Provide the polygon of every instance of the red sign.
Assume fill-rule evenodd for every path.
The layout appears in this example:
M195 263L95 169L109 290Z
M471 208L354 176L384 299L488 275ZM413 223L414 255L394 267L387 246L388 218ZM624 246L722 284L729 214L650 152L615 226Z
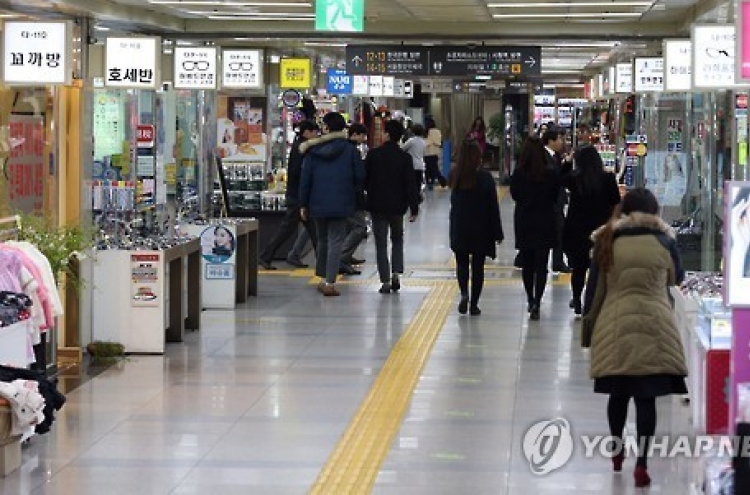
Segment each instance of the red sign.
M154 147L155 135L155 129L153 125L137 125L137 143L138 147L145 148L149 148Z
M730 362L730 350L709 350L706 355L705 382L706 391L705 404L706 426L706 433L710 435L717 434L727 434L729 425L729 400L728 396L729 388Z

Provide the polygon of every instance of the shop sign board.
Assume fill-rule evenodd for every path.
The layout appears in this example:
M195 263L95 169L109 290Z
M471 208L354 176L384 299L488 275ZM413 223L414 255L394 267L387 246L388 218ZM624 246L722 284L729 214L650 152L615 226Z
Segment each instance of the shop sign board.
M398 98L403 98L404 96L404 80L402 79L395 79L394 82L394 96Z
M391 97L395 96L395 78L392 76L383 76L383 89L382 89L384 97Z
M692 70L693 74L692 83L692 88L696 90L705 89L723 89L735 87L735 63L736 35L735 26L731 24L705 24L692 26Z
M664 90L677 92L690 91L692 86L692 43L690 39L680 40L674 39L672 40L665 40L663 44L664 64Z
M663 57L644 57L642 58L635 58L634 63L634 88L635 92L658 92L663 91L664 76L663 69Z
M151 252L145 251L140 253L130 255L131 261L131 306L136 307L158 307L161 302L157 297L160 292L159 283L161 262L160 260L161 254L158 252Z
M403 96L406 98L412 98L413 96L413 81L409 80L405 80L404 83L404 92Z
M367 96L369 93L369 76L365 75L352 75L352 94L358 96Z
M724 301L727 306L735 308L741 307L750 309L750 182L731 181L726 183L725 200L725 218L724 265Z
M311 75L312 66L309 58L282 58L280 61L280 78L279 86L282 88L294 88L305 89L311 86Z
M72 68L70 52L72 54L72 30L69 22L21 22L9 21L4 23L3 30L3 81L7 84L27 84L36 85L40 84L59 85L70 84L72 77Z
M740 61L736 64L737 72L737 81L750 81L750 0L741 0L737 3L736 22L736 52Z
M217 89L217 51L216 47L174 47L174 80L173 84L176 89Z
M263 86L263 51L257 49L253 50L223 50L222 55L222 87L230 89L261 89Z
M316 0L315 25L315 31L348 32L364 32L364 0Z
M155 37L129 37L127 38L107 38L105 50L105 86L110 88L157 89L159 83L160 51L161 46L160 39Z
M331 94L348 95L353 93L353 84L352 75L348 74L345 70L333 68L329 68L327 72L327 92Z
M137 127L136 139L137 143L137 147L142 148L153 148L155 140L155 129L153 125L147 124L139 124Z
M368 92L369 96L373 96L375 97L379 96L383 96L383 76L369 76L369 88Z
M631 93L633 90L633 64L629 62L627 63L618 63L615 67L616 72L615 77L615 93Z

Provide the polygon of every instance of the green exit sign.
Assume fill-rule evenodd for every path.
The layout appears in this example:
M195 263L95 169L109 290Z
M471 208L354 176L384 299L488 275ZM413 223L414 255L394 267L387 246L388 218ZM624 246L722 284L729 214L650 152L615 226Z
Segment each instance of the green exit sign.
M316 0L316 7L315 30L320 31L343 32L364 32L364 0Z

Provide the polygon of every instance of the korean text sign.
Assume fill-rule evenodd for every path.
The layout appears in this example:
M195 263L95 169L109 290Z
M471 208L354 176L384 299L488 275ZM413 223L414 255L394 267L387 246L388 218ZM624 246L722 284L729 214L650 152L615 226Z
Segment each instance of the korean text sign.
M676 40L665 40L663 46L663 51L665 59L665 91L690 91L692 84L692 43L690 39L682 40Z
M309 58L282 58L280 61L280 88L298 88L300 89L311 87L311 62Z
M175 47L174 52L174 87L178 89L216 89L217 85L217 49L214 47Z
M735 86L735 57L736 31L734 25L710 24L692 26L692 44L693 52L692 59L693 89L715 89L730 88Z
M72 37L70 24L66 22L9 22L4 23L3 34L3 81L10 84L70 84L72 77L70 54L72 50Z
M105 86L110 87L140 89L157 89L159 82L158 78L159 58L156 51L160 48L159 39L152 37L134 37L130 38L106 38Z
M222 87L236 89L259 89L263 87L263 54L262 50L223 50L222 57Z

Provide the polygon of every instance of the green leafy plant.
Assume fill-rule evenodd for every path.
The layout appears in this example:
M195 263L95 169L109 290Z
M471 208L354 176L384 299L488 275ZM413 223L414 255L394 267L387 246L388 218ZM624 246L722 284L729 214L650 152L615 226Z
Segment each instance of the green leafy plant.
M92 358L92 364L97 365L109 365L113 364L124 357L124 348L123 344L117 342L103 341L91 341L86 347L87 351Z
M496 138L502 142L504 135L504 131L505 119L503 113L496 113L489 118L488 125L488 138Z
M71 267L70 262L72 258L82 253L94 245L93 232L77 225L58 226L48 217L37 214L23 214L20 221L19 240L27 241L35 245L47 258L58 283L62 283L63 277L66 282L79 286L81 281Z

